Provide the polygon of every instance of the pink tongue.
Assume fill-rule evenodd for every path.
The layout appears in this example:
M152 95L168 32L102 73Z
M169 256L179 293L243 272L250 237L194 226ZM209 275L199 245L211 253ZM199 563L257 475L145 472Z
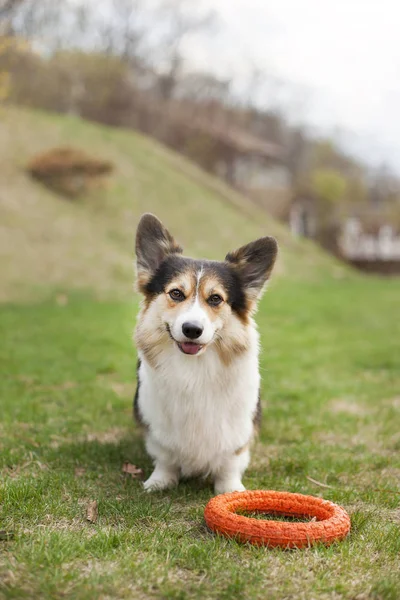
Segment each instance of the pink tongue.
M181 342L181 347L184 352L184 353L194 355L198 353L201 348L201 345L195 343L189 342L183 342L182 344Z

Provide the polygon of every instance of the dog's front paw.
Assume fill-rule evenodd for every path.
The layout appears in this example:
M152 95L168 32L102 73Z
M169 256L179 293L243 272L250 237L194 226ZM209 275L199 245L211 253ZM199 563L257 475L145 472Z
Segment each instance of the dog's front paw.
M240 480L216 480L214 487L215 494L224 494L224 493L245 491L246 489Z
M144 489L148 492L158 491L168 489L177 485L178 483L178 478L177 474L169 472L160 472L160 470L156 471L145 481L143 485Z
M164 490L172 487L176 485L178 483L175 481L169 481L152 479L151 476L148 480L143 483L143 486L146 491L149 492Z

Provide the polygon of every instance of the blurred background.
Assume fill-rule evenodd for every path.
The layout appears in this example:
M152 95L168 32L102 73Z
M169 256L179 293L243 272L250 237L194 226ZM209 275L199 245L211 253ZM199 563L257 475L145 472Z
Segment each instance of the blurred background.
M120 194L121 180L128 169L115 154L115 142L98 147L83 127L77 132L77 118L146 134L184 156L227 185L223 188L240 192L242 200L287 225L293 237L312 238L332 254L365 270L391 274L400 272L400 128L398 115L400 51L396 42L396 25L400 9L391 0L378 0L326 3L308 0L300 4L292 0L264 2L257 0L199 2L192 0L42 0L0 0L0 94L2 105L2 151L6 164L14 151L27 173L55 192L74 201L97 190L97 195ZM37 124L45 113L29 112L26 108L69 115L62 134L55 131L57 121L49 119L46 126ZM153 205L150 194L142 205L130 209L159 210L158 200ZM7 214L10 193L3 191L1 199ZM134 199L136 177L129 182ZM131 172L139 166L132 159Z
M199 598L394 600L400 598L399 552L400 412L400 277L400 3L393 0L0 0L0 505L0 598L54 599ZM263 235L275 236L280 247L269 290L259 304L256 320L261 338L261 398L265 416L244 482L248 489L277 489L322 496L347 508L353 523L349 540L325 550L321 547L291 554L244 547L211 536L203 524L203 511L213 489L201 480L183 482L174 492L148 497L137 476L150 474L152 466L131 416L136 383L136 351L131 338L140 298L134 292L134 241L138 219L146 210L158 215L189 256L222 260L228 252Z

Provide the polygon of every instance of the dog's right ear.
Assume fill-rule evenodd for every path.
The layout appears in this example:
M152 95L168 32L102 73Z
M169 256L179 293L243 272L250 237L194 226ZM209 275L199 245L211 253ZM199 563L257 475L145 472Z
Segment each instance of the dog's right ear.
M182 249L172 236L159 220L160 219L149 213L147 213L142 216L138 225L136 237L136 255L137 277L139 290L142 291L160 265L168 255L172 254L181 253Z

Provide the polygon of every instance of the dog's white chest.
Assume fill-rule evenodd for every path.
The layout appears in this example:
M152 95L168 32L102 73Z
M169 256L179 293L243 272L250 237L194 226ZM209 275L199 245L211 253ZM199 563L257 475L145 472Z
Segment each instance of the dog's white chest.
M161 360L157 369L152 369L144 359L140 369L139 408L144 420L149 427L151 435L181 468L183 473L188 475L215 469L217 464L249 441L253 428L252 421L258 399L259 381L257 349L247 352L228 366L222 365L215 352L209 351L203 356L197 358L182 355L176 347L173 352L169 351Z

